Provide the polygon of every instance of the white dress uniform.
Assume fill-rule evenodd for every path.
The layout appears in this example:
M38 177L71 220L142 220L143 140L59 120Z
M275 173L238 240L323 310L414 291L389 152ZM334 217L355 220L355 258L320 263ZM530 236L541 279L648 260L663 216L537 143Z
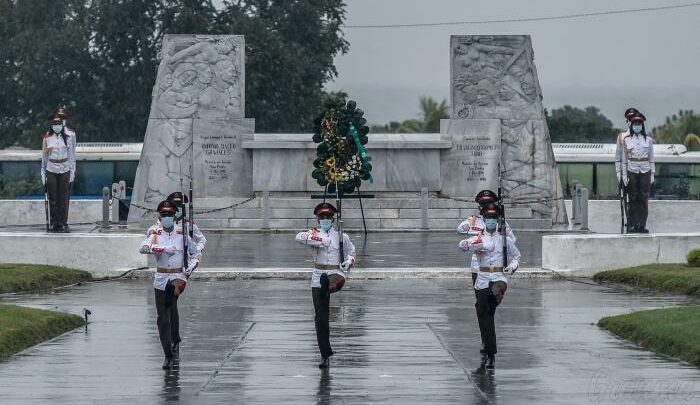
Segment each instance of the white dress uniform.
M649 135L644 136L640 134L631 135L628 133L623 139L623 146L624 150L621 157L623 173L629 172L636 173L646 173L648 172L655 173L655 168L653 144L653 138Z
M155 289L164 291L168 283L173 280L178 279L186 281L187 279L183 271L183 237L182 228L175 226L171 232L166 232L162 225L158 225L153 232L151 227L148 231L147 237L141 244L141 252L147 254L154 254L156 259L158 269L180 269L180 272L175 273L155 272L153 284ZM199 254L196 244L187 236L189 240L188 246L190 263L195 263L195 265L190 264L190 268L196 267L197 258ZM166 247L174 247L175 251L173 255L166 254Z
M348 275L349 270L339 268L342 262L350 260L354 262L355 258L355 247L347 234L343 235L344 260L340 260L339 241L339 232L333 228L326 232L319 228L312 228L311 230L298 233L295 238L296 242L309 246L312 250L314 262L314 270L311 281L311 287L320 287L320 278L323 273L330 275L335 274L339 275L346 279ZM317 265L324 266L336 266L337 270L324 270L316 268Z
M66 128L64 131L66 138L65 143L62 136L51 131L46 134L44 138L44 148L48 153L42 155L42 172L50 172L60 174L70 172L70 176L71 182L74 177L76 168L76 162L75 153L76 141L75 132Z
M485 224L483 216L479 215L473 215L461 223L457 227L457 233L465 235L474 236L480 235L485 229ZM470 268L472 273L479 273L479 264L475 253L473 254L470 263ZM517 239L506 220L506 235L514 244Z
M502 268L503 264L503 237L497 230L492 233L485 231L478 235L460 241L459 248L465 251L482 252L479 254L474 254L478 265L479 271L474 288L477 290L488 288L490 282L501 281L507 283L508 279L507 275L501 271L493 272L481 271L482 268ZM508 259L508 265L517 269L519 264L520 253L515 244L516 243L506 236Z
M205 247L207 240L199 228L196 224L191 224L188 220L188 232L190 224L192 227L192 239L196 245L198 253L198 258L201 262L201 255ZM147 235L154 233L160 226L159 221L157 223L151 226L147 231ZM175 227L181 230L182 226L181 221L175 222Z

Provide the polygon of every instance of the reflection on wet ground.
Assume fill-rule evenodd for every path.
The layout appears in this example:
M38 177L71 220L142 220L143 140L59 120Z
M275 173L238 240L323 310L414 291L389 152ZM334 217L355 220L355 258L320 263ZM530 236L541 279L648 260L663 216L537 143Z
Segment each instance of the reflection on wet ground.
M392 232L370 233L366 236L359 232L349 234L356 248L359 267L368 268L431 267L466 267L471 255L461 251L456 247L461 238L456 232ZM280 267L299 268L308 267L311 259L308 251L294 241L294 233L213 233L207 233L206 253L202 262L203 267L211 268L234 267ZM518 247L522 254L521 267L541 267L541 236L552 233L525 231L516 233L518 240Z
M371 403L423 404L428 403L487 404L554 403L558 404L621 403L694 403L700 395L700 370L641 350L594 326L602 316L687 302L683 298L642 293L632 294L606 288L564 281L514 279L497 314L499 349L495 374L478 371L479 334L473 307L474 295L462 280L418 280L350 281L340 293L332 295L331 326L335 354L329 371L319 371L310 294L307 281L270 280L202 281L193 280L179 303L183 338L180 366L172 371L160 370L161 350L157 338L152 290L148 281L138 280L87 285L49 295L3 296L3 301L78 313L85 307L93 311L89 328L74 331L0 363L0 403L5 404L147 404L177 402L186 404Z

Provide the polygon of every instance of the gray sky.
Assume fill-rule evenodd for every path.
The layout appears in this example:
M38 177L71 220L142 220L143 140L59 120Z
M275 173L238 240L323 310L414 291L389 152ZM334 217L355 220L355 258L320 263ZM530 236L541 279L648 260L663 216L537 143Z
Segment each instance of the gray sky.
M431 27L393 28L345 28L345 35L350 44L350 52L336 59L339 77L326 88L346 90L359 103L371 123L385 123L390 120L401 120L418 115L418 99L422 94L449 100L449 36L461 34L528 34L532 36L536 64L546 107L551 108L567 104L581 106L594 105L600 107L615 125L623 125L622 111L630 105L638 106L654 125L680 108L700 110L700 7L682 9L601 16L567 20ZM453 0L347 0L347 25L422 23L537 17L692 3L692 0L588 0L584 1L542 0L495 0L489 1Z

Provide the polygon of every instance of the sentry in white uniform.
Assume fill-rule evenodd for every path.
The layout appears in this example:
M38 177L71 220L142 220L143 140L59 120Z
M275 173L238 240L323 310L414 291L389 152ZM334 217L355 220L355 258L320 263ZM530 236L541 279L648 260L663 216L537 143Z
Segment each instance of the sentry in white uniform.
M175 273L155 272L153 284L155 289L164 291L167 285L170 281L178 279L186 281L189 276L196 268L199 262L197 245L188 235L189 265L188 269L183 268L183 236L182 228L177 226L173 227L172 231L168 232L160 225L155 229L149 228L147 238L141 243L140 252L144 254L154 254L157 264L157 269L180 269L180 272Z
M486 230L482 233L460 241L459 248L465 251L474 252L473 257L475 257L478 265L479 271L474 288L477 290L488 288L490 282L501 281L508 283L508 276L516 271L519 265L520 253L515 244L512 240L506 237L508 260L508 266L502 270L503 262L503 238L500 232L496 230L492 233ZM501 267L502 271L484 271L487 269L493 269Z
M346 280L350 270L355 261L355 247L347 234L343 235L344 260L340 261L339 241L340 243L339 232L333 228L326 232L319 228L312 228L312 229L298 233L295 238L298 243L306 245L310 247L313 255L314 265L314 270L311 281L311 287L320 287L320 278L323 273L330 275L335 274L340 275ZM316 269L317 265L326 266L333 266L337 268L333 270L328 270Z
M485 224L483 216L479 215L473 215L466 220L460 223L457 227L457 233L472 236L477 236L484 232L485 228ZM470 265L471 273L479 273L479 263L476 254L472 254ZM506 237L514 243L518 240L506 220Z

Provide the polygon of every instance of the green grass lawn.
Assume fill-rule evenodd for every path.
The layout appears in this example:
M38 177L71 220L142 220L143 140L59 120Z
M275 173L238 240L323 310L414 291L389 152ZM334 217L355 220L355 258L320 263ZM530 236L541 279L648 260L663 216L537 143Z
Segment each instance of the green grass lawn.
M655 289L662 291L678 293L693 296L700 296L700 268L696 267L691 267L685 264L653 264L621 269L601 272L594 275L593 280L600 282L615 282L638 287Z
M85 324L81 317L75 315L51 311L0 304L0 360L4 359L27 348L60 335Z
M603 318L598 322L599 326L608 330L621 337L629 340L643 347L661 353L685 360L700 367L700 306L683 306L662 309L642 311L624 315Z
M0 293L17 292L44 290L56 287L93 279L89 272L60 267L42 265L24 264L0 264Z
M62 334L83 325L84 321L81 317L71 314L28 308L12 305L0 304L0 360L4 359L27 348ZM53 266L22 264L0 264L0 293L39 291L93 279L88 272Z

